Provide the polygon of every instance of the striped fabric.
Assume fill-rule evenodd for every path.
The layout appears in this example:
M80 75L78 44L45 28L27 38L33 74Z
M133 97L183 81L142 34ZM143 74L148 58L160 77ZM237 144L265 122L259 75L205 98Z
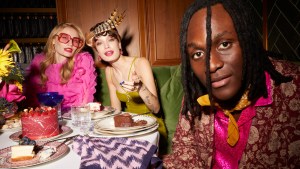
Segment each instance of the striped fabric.
M134 169L144 169L149 168L150 165L153 168L162 168L162 161L156 156L157 146L153 145L147 141L141 140L137 140L129 138L115 138L97 137L79 136L74 139L72 146L73 150L81 157L81 162L80 169L115 169L119 168Z

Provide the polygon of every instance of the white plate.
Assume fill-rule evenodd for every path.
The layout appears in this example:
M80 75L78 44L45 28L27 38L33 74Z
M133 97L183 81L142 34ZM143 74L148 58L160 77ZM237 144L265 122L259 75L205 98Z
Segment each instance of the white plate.
M152 129L150 128L156 127L157 123L153 123L155 124L142 128L138 128L130 130L114 130L116 131L108 130L102 130L98 128L96 128L97 131L103 133L107 134L120 135L133 133L142 131Z
M11 132L20 131L22 129L20 125L19 127L12 128L0 129L0 132Z
M6 118L5 125L8 127L4 129L3 128L4 125L1 126L0 124L0 132L10 132L17 131L21 130L21 119L18 117L11 117L7 119ZM17 127L12 127L12 126L16 126Z
M143 126L125 127L115 127L114 121L114 117L111 117L100 120L96 122L94 128L101 130L116 131L123 131L136 130L146 128L155 124L156 123L157 123L155 118L150 116L144 115L137 115L132 118L135 122L139 120L143 120L147 121L147 124Z
M62 144L59 142L52 142L48 143L44 142L37 142L38 145L43 145L46 143L47 146L56 147L56 152L46 159L42 161L40 160L39 159L39 154L40 152L37 153L34 158L30 160L26 160L17 162L12 162L11 159L11 147L8 147L0 150L0 168L16 168L27 167L41 164L49 162L57 159L60 158L68 153L70 149L66 144Z
M92 118L92 120L98 121L103 119L106 118L114 116L123 113L120 111L113 111L112 113L108 113L108 114L101 116L103 117Z
M91 113L91 116L92 120L100 119L111 116L121 113L118 111L116 111L116 109L112 107L108 106L105 106L104 110Z
M156 131L158 127L158 124L155 125L155 126L149 129L136 132L132 133L126 133L118 135L113 134L103 133L99 131L94 129L94 134L96 137L100 135L101 135L101 137L109 136L110 137L133 137L142 135L150 133Z
M92 120L95 120L104 118L116 115L117 114L121 113L120 111L116 111L115 108L114 108L110 106L106 106L105 105L104 110L96 112L91 113L91 116ZM71 111L70 111L66 113L61 116L65 119L67 119L71 120Z

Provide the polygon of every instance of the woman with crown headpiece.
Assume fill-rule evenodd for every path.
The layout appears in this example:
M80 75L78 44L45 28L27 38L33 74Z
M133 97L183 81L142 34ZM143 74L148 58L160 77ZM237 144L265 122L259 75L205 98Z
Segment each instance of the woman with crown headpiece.
M121 38L116 28L122 21L124 17L124 13L118 14L117 10L114 10L108 20L99 23L92 27L87 35L86 34L87 45L92 47L98 55L99 59L102 62L106 63L105 73L110 95L111 106L119 110L124 110L131 113L142 114L149 112L151 116L155 116L158 120L159 126L158 130L163 137L166 138L166 129L162 118L158 118L160 110L160 105L154 78L153 76L152 69L148 60L144 57L126 56L122 55L121 42ZM126 104L126 108L122 109L122 102Z

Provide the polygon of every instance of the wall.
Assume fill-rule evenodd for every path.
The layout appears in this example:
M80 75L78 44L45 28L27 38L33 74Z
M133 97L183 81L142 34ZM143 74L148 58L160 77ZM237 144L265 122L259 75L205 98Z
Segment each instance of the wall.
M268 23L267 21L268 27L268 49L278 52L283 53L282 58L294 61L300 61L300 0L289 0L285 1L279 0L274 0L272 1L268 1L267 10L268 8Z
M129 55L133 55L145 57L149 59L152 65L176 65L180 63L179 48L179 28L183 13L193 0L162 0L108 0L57 0L57 10L59 22L73 22L82 27L84 32L88 32L90 27L91 27L97 23L107 19L112 11L116 8L120 11L126 10L126 16L122 24L118 28L119 31L124 40L126 45L123 49L127 50Z
M182 17L185 10L194 0L105 0L104 0L56 0L57 4L58 22L64 21L73 22L77 24L83 28L85 33L95 24L101 21L106 20L113 9L117 8L121 11L126 10L126 17L124 21L118 28L125 41L126 47L123 48L128 51L129 55L133 55L145 57L149 59L152 65L176 65L180 63L179 44L179 28ZM266 49L282 53L284 59L300 61L299 50L300 52L300 15L299 0L294 1L290 0L286 1L276 0L271 1L263 0L248 0L256 13L255 18L257 22L257 31L261 36Z

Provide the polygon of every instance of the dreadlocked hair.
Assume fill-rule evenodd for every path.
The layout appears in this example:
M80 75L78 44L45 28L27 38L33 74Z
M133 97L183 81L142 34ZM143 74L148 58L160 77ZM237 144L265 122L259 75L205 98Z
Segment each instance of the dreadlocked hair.
M190 20L194 13L198 11L198 10L211 5L214 1L195 1L188 9L185 14L184 16L181 24L180 41L181 51L180 49L181 54L182 78L182 84L184 92L184 98L182 110L182 114L186 115L187 117L187 113L189 110L192 116L197 116L201 117L201 108L198 103L196 103L197 98L207 92L206 88L202 85L198 78L195 76L191 67L188 55L186 49L186 43L187 31ZM211 38L209 38L208 43L212 44L211 43ZM210 23L206 23L209 24L206 26L210 26ZM210 77L210 73L208 76Z
M274 54L266 51L263 47L260 36L256 31L255 22L254 22L251 9L246 1L236 0L197 0L190 6L184 15L181 25L180 40L180 48L182 65L182 81L184 93L184 99L181 113L187 116L188 110L192 116L199 116L201 119L201 106L196 101L198 97L208 93L211 103L215 102L212 97L211 80L209 70L210 65L211 35L211 6L212 6L220 2L231 17L238 36L239 43L242 51L243 61L243 75L241 91L239 92L241 97L245 90L249 89L248 97L249 101L255 101L262 96L267 98L267 88L265 83L266 79L264 72L268 72L273 80L274 80L276 85L293 80L291 79L293 78L284 76L277 71L268 56L268 54ZM207 34L206 41L206 68L207 88L204 87L193 73L187 52L186 46L187 30L192 16L199 10L204 8L207 8L206 27Z

